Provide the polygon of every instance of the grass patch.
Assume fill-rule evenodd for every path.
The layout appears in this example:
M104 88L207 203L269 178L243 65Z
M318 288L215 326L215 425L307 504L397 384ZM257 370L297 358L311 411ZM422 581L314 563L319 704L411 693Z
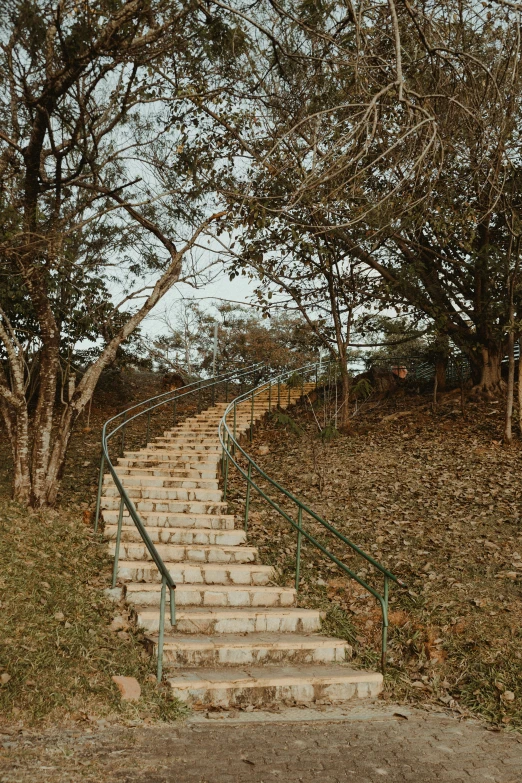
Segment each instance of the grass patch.
M0 714L5 722L16 720L29 724L67 719L90 719L94 717L133 718L172 720L180 716L184 709L171 695L166 686L158 687L154 677L154 662L144 648L144 636L131 626L122 631L112 630L110 625L114 617L125 610L109 599L104 590L110 583L111 564L105 546L81 520L79 514L52 511L32 512L10 501L0 499L0 681ZM111 677L116 674L136 677L142 688L141 700L133 704L121 702Z

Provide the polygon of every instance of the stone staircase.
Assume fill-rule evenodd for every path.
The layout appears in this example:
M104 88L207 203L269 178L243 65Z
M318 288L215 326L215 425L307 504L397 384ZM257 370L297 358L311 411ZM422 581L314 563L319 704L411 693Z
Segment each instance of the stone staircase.
M346 662L350 649L345 641L320 635L321 619L320 611L296 607L296 590L275 584L273 568L259 563L257 549L247 544L245 531L236 528L234 516L229 513L217 481L221 452L217 428L227 404L222 402L180 424L138 451L127 451L118 463L117 472L176 584L176 626L171 630L166 618L164 650L164 665L174 696L190 704L220 707L265 706L275 703L334 703L377 695L382 687L382 675L353 669ZM161 578L127 512L123 519L118 578L139 626L145 630L153 647L157 643ZM110 554L114 555L119 503L119 496L110 476L105 477L102 503L105 535L109 542ZM248 432L251 419L251 402L237 406L236 433ZM255 398L254 422L261 418L269 407L268 393ZM301 397L301 389L281 389L281 408ZM272 406L277 403L277 392L272 391Z

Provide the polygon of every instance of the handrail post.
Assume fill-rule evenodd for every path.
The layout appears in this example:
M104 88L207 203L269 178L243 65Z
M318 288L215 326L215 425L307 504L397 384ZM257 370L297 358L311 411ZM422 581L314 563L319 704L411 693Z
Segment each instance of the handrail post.
M124 499L121 495L120 502L118 520L117 529L117 533L115 547L115 551L113 569L112 584L112 588L115 588L117 579L118 566L120 546L122 527L123 514L124 504Z
M125 432L126 426L127 412L125 412L124 415L122 431L121 444L120 448L121 452L121 456L123 456L124 452L125 440Z
M381 664L382 673L384 674L386 667L387 641L388 619L388 605L389 583L388 575L384 574L384 593L383 597L384 601L383 616L382 641Z
M233 417L233 437L234 441L233 446L233 454L235 455L236 432L237 412L236 407L237 409L237 404L235 400L234 402Z
M296 561L296 567L295 588L297 593L299 587L300 565L301 546L302 532L302 508L303 507L299 506L298 511L298 531L297 538Z
M96 505L95 517L94 532L97 533L101 504L101 498L103 486L103 477L105 456L104 455L103 446L102 451L99 472L98 487L98 491Z
M229 464L229 451L230 439L228 435L225 441L225 454L224 475L224 479L223 500L225 501L227 497L228 474Z
M157 663L157 681L161 682L162 677L163 659L164 633L165 614L166 592L166 577L163 573L162 579L162 583L160 601L159 635L158 640Z
M253 438L253 431L254 409L254 390L252 390L251 403L251 411L250 432L250 442L252 442Z
M250 504L251 477L252 468L252 464L249 460L248 472L247 477L247 484L245 506L245 510L244 527L246 533L248 530L249 506Z
M150 406L149 405L147 416L146 441L145 445L147 446L149 442L150 434L151 411Z
M176 623L176 613L175 592L175 588L170 587L170 618L171 626L175 627Z

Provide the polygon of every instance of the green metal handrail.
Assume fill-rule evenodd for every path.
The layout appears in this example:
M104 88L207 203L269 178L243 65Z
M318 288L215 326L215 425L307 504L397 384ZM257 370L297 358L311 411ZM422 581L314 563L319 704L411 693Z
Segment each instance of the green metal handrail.
M144 400L115 415L104 423L101 436L102 450L99 474L94 531L97 532L100 514L104 472L106 464L120 496L112 582L112 588L116 585L124 509L126 508L162 578L160 600L160 616L157 655L157 678L160 682L162 677L166 592L168 586L170 599L170 617L171 627L176 625L175 592L176 585L150 537L134 504L127 493L112 463L109 452L109 442L117 433L121 432L120 452L124 452L126 427L132 422L147 414L146 445L150 436L151 412L172 401L174 408L174 427L176 422L176 407L179 400L194 394L198 394L198 409L200 408L201 392L207 389L212 390L212 403L214 403L216 389L221 384L225 384L227 403L228 399L229 383L239 380L242 384L247 376L258 373L266 366L261 362L242 369L229 371L216 378L197 381L187 385ZM109 433L107 428L119 421Z
M251 487L297 531L296 564L295 589L299 589L301 546L303 537L339 567L343 571L378 600L382 613L381 667L385 671L387 645L389 582L393 581L404 588L404 583L377 561L350 540L293 494L268 475L248 454L239 441L237 433L237 411L239 404L250 403L250 441L252 437L254 399L268 390L269 412L272 408L272 388L277 385L277 401L279 407L281 398L281 389L285 381L295 380L296 375L304 390L305 378L315 377L316 389L319 384L318 374L325 371L325 365L309 364L297 370L288 371L258 386L254 389L234 399L228 406L219 424L219 436L222 449L222 470L224 478L224 498L226 498L230 461L247 483L245 501L245 514L244 525L247 532ZM382 594L360 577L303 527L303 514L307 514L382 574L384 583ZM295 505L297 514L295 519L261 488L252 477L253 472L263 479ZM237 456L238 452L244 457L247 463L246 469L241 466ZM232 415L233 421L230 425L228 419ZM290 386L288 386L288 393L290 401ZM327 376L331 376L329 366Z

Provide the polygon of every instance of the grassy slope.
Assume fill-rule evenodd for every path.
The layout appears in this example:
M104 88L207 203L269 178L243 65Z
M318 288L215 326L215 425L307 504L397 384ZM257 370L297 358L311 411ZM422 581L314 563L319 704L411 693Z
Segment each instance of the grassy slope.
M58 509L33 514L9 500L10 463L6 439L0 438L0 673L9 676L9 682L0 685L0 722L16 719L28 723L44 720L59 721L71 716L78 719L106 716L132 718L171 719L180 715L180 706L170 698L168 690L156 687L154 662L144 650L142 635L131 626L121 631L110 627L113 617L125 615L125 607L114 604L104 593L111 580L111 565L104 545L92 532L92 511L95 499L99 453L99 437L102 421L131 402L162 391L158 379L146 374L131 374L124 378L115 378L99 390L93 404L90 421L84 416L73 436ZM136 676L142 687L142 699L135 705L121 703L111 676L116 674Z
M257 433L251 450L254 455L261 444L268 444L271 453L255 458L269 473L405 581L409 590L392 589L387 697L480 714L495 723L522 728L522 548L520 476L522 472L520 439L510 451L501 448L502 405L469 405L465 421L454 396L448 394L434 415L427 400L416 396L365 406L350 436L342 435L323 446L313 433L316 428L309 406L295 409L293 417L307 432L300 438L288 424L283 438L281 422L269 421ZM354 646L356 663L377 666L381 623L376 601L307 543L303 547L300 604L322 607L328 611L326 630L349 640ZM295 533L261 501L253 499L250 526L252 541L260 546L263 559L278 567L281 583L292 585L295 559ZM351 557L305 515L306 526L362 576L372 579L371 568L366 575L363 561ZM230 499L238 498L237 511L242 511L243 486L232 473ZM295 509L287 502L286 509L295 515ZM394 417L412 409L414 414Z

